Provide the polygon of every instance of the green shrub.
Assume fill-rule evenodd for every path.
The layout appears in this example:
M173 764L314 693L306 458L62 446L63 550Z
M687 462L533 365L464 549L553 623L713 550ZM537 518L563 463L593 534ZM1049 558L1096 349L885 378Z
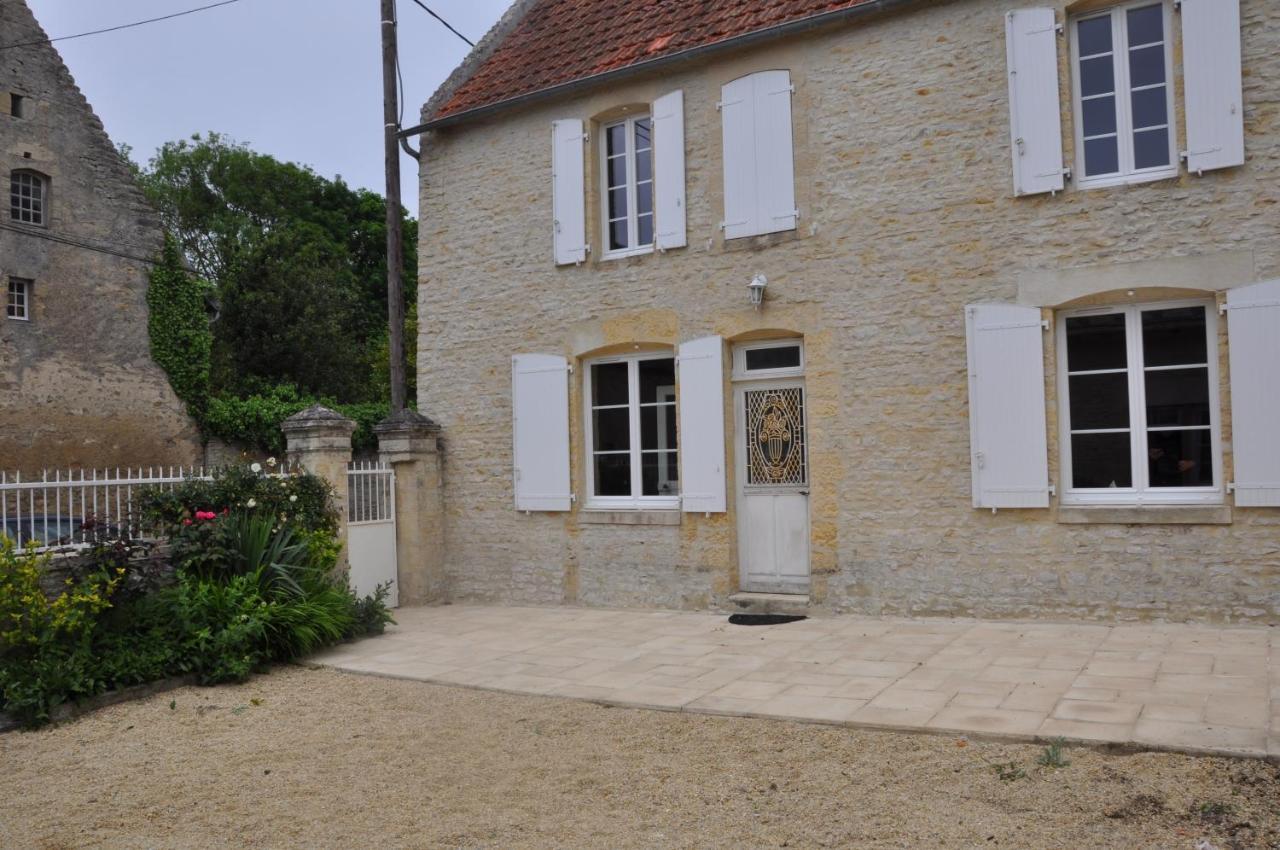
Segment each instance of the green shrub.
M396 623L386 603L390 588L389 582L376 586L374 594L360 598L353 591L349 591L353 615L353 619L350 629L344 637L348 639L384 633L386 625Z
M184 574L178 579L177 610L187 634L186 645L193 670L204 684L243 680L266 659L266 637L268 622L267 602L259 595L254 576L235 576L225 583Z
M266 468L241 465L215 471L213 480L189 479L172 487L148 487L139 492L138 503L144 522L161 527L180 551L173 558L194 558L197 550L206 550L208 560L224 558L218 533L206 527L211 513L215 518L231 512L248 512L273 518L303 532L324 532L331 536L337 532L337 517L331 506L332 490L324 480L310 473L272 475L270 463Z
M385 402L339 403L330 398L313 396L301 392L292 384L280 384L248 395L218 394L210 398L203 423L207 433L228 442L278 454L283 453L286 444L280 426L285 419L315 404L321 404L354 420L357 426L351 440L356 451L376 449L376 436L371 428L390 414L389 404Z

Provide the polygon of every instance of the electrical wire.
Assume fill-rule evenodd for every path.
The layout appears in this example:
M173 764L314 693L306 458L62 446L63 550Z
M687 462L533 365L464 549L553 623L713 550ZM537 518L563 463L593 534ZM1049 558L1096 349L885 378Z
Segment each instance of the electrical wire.
M463 35L443 18L426 5L422 0L413 0L413 2L441 23L451 32L463 41L470 47L474 48L476 44Z
M45 44L112 32L131 28L184 16L240 2L240 0L222 0L218 2L162 16L106 28L102 29L53 38L49 38L32 41L0 45L1 50Z
M11 225L0 221L0 230L4 230L65 245L105 254L154 266L155 260L147 257L126 253L112 246L98 245L43 231ZM125 246L139 250L135 246Z

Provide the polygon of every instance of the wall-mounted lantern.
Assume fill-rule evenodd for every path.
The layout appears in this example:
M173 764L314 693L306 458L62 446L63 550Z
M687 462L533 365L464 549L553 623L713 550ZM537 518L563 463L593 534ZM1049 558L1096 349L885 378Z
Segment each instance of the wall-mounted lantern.
M763 301L764 292L768 282L764 274L756 274L752 279L748 285L751 305L757 310L761 308Z

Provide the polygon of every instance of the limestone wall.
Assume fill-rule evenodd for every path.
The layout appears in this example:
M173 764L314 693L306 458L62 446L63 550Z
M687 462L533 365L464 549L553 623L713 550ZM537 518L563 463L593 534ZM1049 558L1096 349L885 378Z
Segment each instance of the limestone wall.
M1280 11L1268 0L1242 0L1247 165L1238 169L1141 185L1018 199L1012 197L1003 14L1014 2L956 0L717 58L428 135L423 139L419 367L420 408L443 425L447 522L444 542L450 594L459 599L603 605L717 606L738 587L732 480L728 515L683 515L679 525L634 526L583 522L583 512L523 515L512 509L510 356L530 351L577 357L617 346L672 344L712 333L731 338L787 331L805 338L810 421L813 601L833 611L1280 621L1280 510L1227 509L1197 524L1070 523L1055 509L985 512L971 508L964 304L986 300L1022 301L1050 307L1095 291L1089 281L1142 288L1176 285L1208 291L1280 275ZM628 104L640 106L677 87L685 90L689 248L619 260L556 268L551 249L551 120L595 117ZM792 70L799 231L724 244L718 226L722 218L720 85L742 74L773 67ZM574 378L571 417L574 490L583 493L581 382ZM1045 336L1051 475L1058 476L1052 333ZM748 307L746 284L757 271L769 277L768 302L760 313ZM590 242L601 245L595 169L588 177ZM1063 128L1071 161L1069 68L1063 41ZM1230 481L1230 428L1223 362L1223 434Z
M149 353L146 298L148 266L138 258L151 258L162 244L159 224L85 99L52 47L46 44L0 51L0 179L5 193L0 232L0 288L6 288L8 275L33 280L32 317L27 323L0 317L0 469L173 463L191 464L200 458L197 430ZM49 177L48 221L45 227L10 228L7 198L11 169L32 169ZM7 1L0 5L0 27L6 42L24 42L45 37L24 3ZM23 117L10 116L10 92L25 96Z

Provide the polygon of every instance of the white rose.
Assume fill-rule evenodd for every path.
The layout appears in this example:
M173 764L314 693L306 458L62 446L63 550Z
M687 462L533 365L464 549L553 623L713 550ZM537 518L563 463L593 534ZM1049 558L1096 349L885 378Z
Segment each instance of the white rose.
M255 473L260 473L262 469L261 463L254 462L250 467L251 471Z
M277 464L277 460L273 457L269 457L266 462L266 464L273 467Z
M297 495L290 495L289 500L292 503L297 501Z
M250 498L246 503L247 508L252 508L256 507L256 499Z

